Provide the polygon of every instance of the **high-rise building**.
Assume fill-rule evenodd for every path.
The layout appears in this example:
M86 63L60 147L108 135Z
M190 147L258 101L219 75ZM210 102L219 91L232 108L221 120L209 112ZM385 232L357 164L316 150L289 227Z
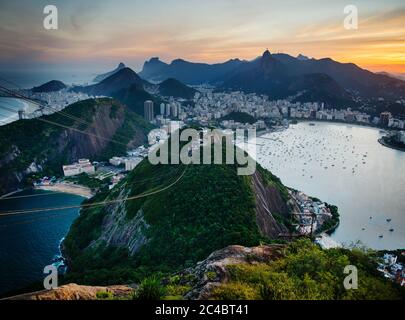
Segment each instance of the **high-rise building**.
M391 113L389 112L382 112L380 115L380 121L381 125L386 126L388 126L390 122L390 120L392 117Z
M162 103L160 105L160 113L163 117L165 113L165 105L166 104Z
M170 115L170 113L171 109L170 104L166 104L166 116L169 117Z
M148 100L144 102L144 116L145 120L149 121L149 122L154 120L154 108L153 101Z
M177 116L178 118L178 111L177 106L176 104L172 104L171 107L171 115L176 118Z

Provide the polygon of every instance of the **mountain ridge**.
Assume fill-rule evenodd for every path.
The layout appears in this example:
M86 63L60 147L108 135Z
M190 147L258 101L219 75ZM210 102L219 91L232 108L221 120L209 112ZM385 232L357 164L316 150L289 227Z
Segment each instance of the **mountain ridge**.
M92 95L103 95L108 96L117 91L130 87L131 85L135 85L143 89L148 83L139 76L136 72L129 68L126 67L109 76L100 82L96 84L91 85L82 87L74 87L72 90L86 93Z
M46 92L44 93L51 92L59 91L68 87L64 84L62 81L56 80L52 80L50 81L45 83L39 86L31 88L32 92L37 93L41 93Z
M136 146L142 144L147 140L146 134L153 127L128 109L128 108L117 101L107 98L101 99L89 99L75 103L65 108L64 112L81 119L80 122L64 116L58 113L41 117L44 121L38 119L20 120L0 127L0 194L5 194L15 190L23 185L26 178L33 174L40 173L51 175L62 175L61 166L76 161L80 158L101 159L108 160L109 156L125 154L125 144ZM65 126L64 128L53 124L49 121ZM119 140L122 145L111 141ZM127 142L122 136L128 137ZM76 130L84 131L85 133L77 132ZM114 136L120 134L119 139Z
M229 60L223 63L210 64L186 61L182 59L175 59L169 64L162 62L157 58L153 58L145 63L140 75L150 80L162 80L172 77L187 84L201 84L206 83L214 85L220 84L220 89L227 89L266 93L275 98L284 98L297 92L288 92L283 88L289 84L285 81L294 81L293 77L302 77L308 74L324 74L337 83L337 92L347 91L337 99L341 101L347 99L347 94L360 97L376 99L380 97L394 101L405 97L405 81L386 75L371 72L352 63L340 63L330 58L310 59L302 54L294 57L284 53L271 53L267 49L261 56L251 61L245 61L237 59ZM331 95L323 93L319 97ZM329 102L333 104L335 102L332 98ZM316 96L313 92L308 96ZM350 98L346 103L353 102ZM159 63L158 67L153 66ZM263 84L263 80L268 82Z
M93 82L100 82L112 75L121 70L122 69L126 68L126 65L124 63L120 62L118 66L113 70L105 73L103 74L97 75L93 80Z
M176 79L172 78L168 78L162 82L157 85L159 94L163 96L170 97L181 98L191 100L194 96L197 91L193 88L186 85Z
M213 64L188 62L188 61L181 59L175 59L169 64L163 62L156 58L152 58L151 60L145 62L142 71L138 74L142 77L150 81L160 82L170 78L174 78L188 85L197 85L206 83L215 82L221 77L231 71L243 62L238 59L232 59L222 63Z

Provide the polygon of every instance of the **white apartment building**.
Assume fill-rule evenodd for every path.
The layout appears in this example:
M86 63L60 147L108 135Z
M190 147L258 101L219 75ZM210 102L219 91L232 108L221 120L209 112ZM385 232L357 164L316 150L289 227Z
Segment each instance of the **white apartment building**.
M72 176L77 175L83 173L91 174L95 173L95 168L93 164L88 160L90 159L78 159L80 160L76 163L69 165L65 165L61 168L63 168L64 176Z

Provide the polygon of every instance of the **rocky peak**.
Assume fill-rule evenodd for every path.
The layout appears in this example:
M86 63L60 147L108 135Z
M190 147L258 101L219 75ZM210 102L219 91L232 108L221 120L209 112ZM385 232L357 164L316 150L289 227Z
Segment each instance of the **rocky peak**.
M300 54L297 56L297 59L303 61L311 59L310 58L304 55Z
M262 56L263 58L267 58L271 57L271 54L269 50L267 49L266 49L263 54Z
M237 245L233 245L214 252L206 259L196 264L196 267L187 269L179 274L181 278L188 279L193 279L189 284L193 288L184 296L188 299L209 299L211 291L221 284L228 281L229 277L227 266L231 265L247 263L251 264L266 263L276 260L283 256L284 245L274 244L276 245L266 245L249 248Z

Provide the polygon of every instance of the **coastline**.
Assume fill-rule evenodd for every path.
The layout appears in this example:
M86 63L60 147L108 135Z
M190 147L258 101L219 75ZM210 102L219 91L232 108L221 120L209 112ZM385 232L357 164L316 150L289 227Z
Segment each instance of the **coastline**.
M57 183L57 184L42 186L38 186L34 187L34 190L42 190L49 191L58 192L76 195L89 199L94 196L94 193L90 190L92 189L82 186L73 184L63 183Z
M317 119L312 119L294 118L290 118L295 121L296 119L297 123L304 122L311 122L315 123L317 122L321 123L340 124L344 124L352 126L367 127L385 131L388 129L371 123L359 122L354 122L338 120L334 119L335 120Z
M32 189L37 190L41 190L62 193L80 196L84 198L89 199L95 195L91 190L91 189L81 185L77 185L70 183L63 182L51 185L43 186L36 186ZM58 249L58 253L55 254L53 258L49 263L57 268L58 272L64 274L67 272L69 264L69 258L66 256L64 248L64 241L67 234L65 234L59 241Z
M78 196L82 198L77 202L79 204L86 199L88 199L94 195L91 190L92 189L83 186L63 183L55 183L57 184L46 186L40 186L27 188L17 189L2 196L0 198L5 197L10 197L15 194L23 191L36 190L40 190L53 192L62 194ZM56 267L61 275L65 273L67 269L67 260L63 254L63 242L69 229L57 236L59 242L50 250L52 255L50 259L43 262L42 268L48 265L52 265ZM21 286L17 285L10 290L0 293L0 299L17 294L34 291L43 288L42 283L43 279L42 277L35 280L35 279L26 285ZM80 214L80 209L78 209L78 214ZM77 217L71 222L73 223Z
M405 152L405 148L404 148L393 146L384 141L384 140L385 139L381 138L379 139L378 140L378 141L382 146L393 149L399 151Z

